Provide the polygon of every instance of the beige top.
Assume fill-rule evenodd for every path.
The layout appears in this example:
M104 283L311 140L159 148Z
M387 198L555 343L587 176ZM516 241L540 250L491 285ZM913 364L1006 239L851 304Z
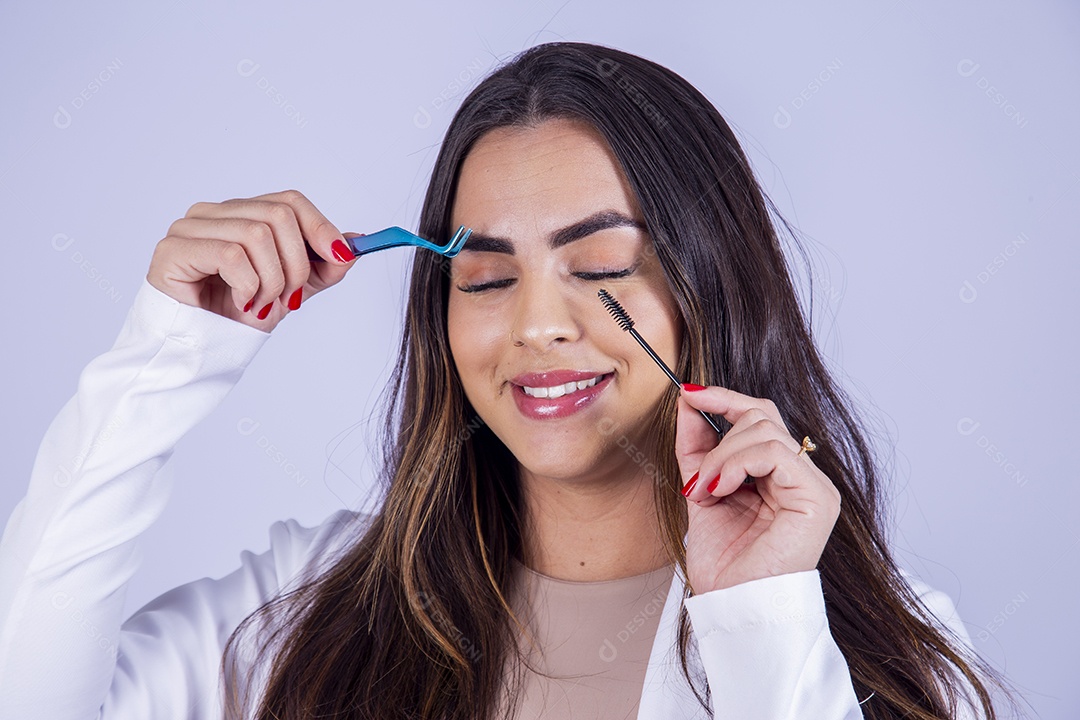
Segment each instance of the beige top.
M622 720L636 718L653 642L674 573L673 564L641 575L606 581L580 582L561 580L542 575L515 561L515 585L509 601L515 612L533 630L540 650L532 651L523 635L518 641L531 666L526 668L517 720L559 719L586 720Z

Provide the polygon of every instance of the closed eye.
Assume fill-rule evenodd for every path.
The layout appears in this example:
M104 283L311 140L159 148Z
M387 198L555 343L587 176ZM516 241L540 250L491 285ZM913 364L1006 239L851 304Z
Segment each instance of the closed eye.
M598 272L578 272L572 273L574 276L587 281L595 281L613 279L625 277L631 274L637 269L637 265L621 270L616 271ZM482 292L486 290L503 288L515 282L515 278L508 278L480 284L472 285L461 285L457 288L463 292L469 293Z

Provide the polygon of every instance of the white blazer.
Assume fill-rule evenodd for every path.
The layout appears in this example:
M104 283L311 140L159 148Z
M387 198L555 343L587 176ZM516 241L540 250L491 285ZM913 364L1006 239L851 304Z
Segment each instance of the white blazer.
M203 578L167 591L126 619L121 617L126 585L138 568L137 539L161 515L171 490L168 478L156 476L179 440L222 401L271 334L173 300L144 280L113 347L91 361L80 375L77 391L47 428L34 464L27 494L9 517L0 545L0 718L143 720L165 718L221 718L219 666L225 641L240 621L332 549L352 511L340 510L315 527L305 528L293 520L275 522L269 529L270 549L260 555L242 551L240 568L219 579ZM830 634L818 570L766 578L687 599L696 647L693 669L708 682L716 719L853 720L862 716L845 659ZM686 580L677 572L662 612L645 679L638 718L647 719L707 718L683 677L676 655L677 610ZM970 641L949 597L908 576L926 607L970 645Z

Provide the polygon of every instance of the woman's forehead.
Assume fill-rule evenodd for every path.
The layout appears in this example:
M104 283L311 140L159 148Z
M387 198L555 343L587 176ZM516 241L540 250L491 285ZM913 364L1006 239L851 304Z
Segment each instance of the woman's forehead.
M520 234L523 227L544 236L602 210L610 210L639 218L636 200L610 148L589 125L560 121L550 122L531 128L501 128L490 132L479 140L464 161L456 189L451 224L472 226L474 232L490 235L516 228Z

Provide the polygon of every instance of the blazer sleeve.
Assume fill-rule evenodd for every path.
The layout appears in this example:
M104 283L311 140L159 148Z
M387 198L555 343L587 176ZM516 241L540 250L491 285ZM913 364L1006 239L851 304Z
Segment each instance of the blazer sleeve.
M118 709L138 694L133 684L145 680L134 670L150 646L144 632L152 609L122 632L121 617L127 583L139 565L137 538L160 516L170 493L169 480L155 475L171 455L177 442L224 399L270 334L175 300L143 280L113 347L90 361L79 377L77 389L46 430L35 459L26 495L16 506L5 525L0 550L0 717L97 718L107 697L117 711L112 717L136 717ZM265 594L275 584L270 557L248 557L240 573L222 579L216 587L236 602L236 612ZM212 623L213 608L199 603L199 583L181 590L173 609L188 616L191 623ZM204 683L206 678L181 676L157 689L178 702L169 717L185 716L182 705L196 694L188 683Z
M699 648L717 717L748 717L783 720L812 717L819 720L855 720L864 716L851 682L849 668L829 629L818 569L765 578L687 598L685 603ZM932 618L956 634L971 654L976 652L949 595L934 589L901 569L901 573ZM984 716L961 704L954 715L959 720L975 720ZM962 684L970 694L970 685L964 680Z
M760 579L686 598L685 603L707 678L716 717L757 718L764 720L857 720L864 717L853 688L847 663L829 630L819 572L815 569Z

